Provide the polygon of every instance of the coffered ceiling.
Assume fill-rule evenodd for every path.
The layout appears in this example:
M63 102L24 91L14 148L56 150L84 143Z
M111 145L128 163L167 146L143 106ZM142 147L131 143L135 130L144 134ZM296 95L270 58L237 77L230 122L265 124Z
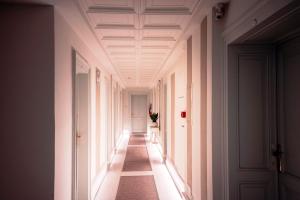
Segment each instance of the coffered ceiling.
M123 81L126 87L149 87L160 69L188 24L199 0L78 0L81 8L89 24L115 67L120 77Z

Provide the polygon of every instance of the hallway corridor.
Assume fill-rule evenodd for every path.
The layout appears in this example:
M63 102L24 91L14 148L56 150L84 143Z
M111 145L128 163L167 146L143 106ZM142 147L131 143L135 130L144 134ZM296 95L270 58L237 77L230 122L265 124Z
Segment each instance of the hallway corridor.
M1 128L0 200L300 200L300 51L300 0L2 0L0 4L0 75L1 95L0 102Z
M153 200L180 200L182 199L174 184L170 175L162 161L162 159L155 144L151 143L147 135L139 134L130 134L132 135L125 134L123 137L118 150L111 164L111 166L99 190L95 199L98 200Z

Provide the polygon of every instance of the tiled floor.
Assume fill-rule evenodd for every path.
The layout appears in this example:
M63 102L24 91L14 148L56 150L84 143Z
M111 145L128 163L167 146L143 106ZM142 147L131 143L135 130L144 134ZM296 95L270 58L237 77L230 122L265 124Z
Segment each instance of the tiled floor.
M175 186L170 175L169 174L165 166L162 162L162 160L156 146L148 142L147 138L147 147L150 160L152 168L152 171L136 171L122 172L122 169L125 158L127 146L129 138L129 135L124 135L123 140L117 153L113 160L111 167L102 184L96 196L95 200L115 200L119 184L120 176L135 176L154 175L155 182L158 194L160 200L182 200L182 199ZM138 144L133 146L139 146ZM133 190L136 188L132 188Z

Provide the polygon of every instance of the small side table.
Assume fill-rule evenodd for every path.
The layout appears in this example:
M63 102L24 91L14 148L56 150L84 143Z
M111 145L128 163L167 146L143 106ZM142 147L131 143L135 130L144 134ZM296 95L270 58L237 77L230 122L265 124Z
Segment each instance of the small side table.
M156 137L159 132L159 127L157 126L150 126L151 131L150 140L152 143L157 143L156 138Z

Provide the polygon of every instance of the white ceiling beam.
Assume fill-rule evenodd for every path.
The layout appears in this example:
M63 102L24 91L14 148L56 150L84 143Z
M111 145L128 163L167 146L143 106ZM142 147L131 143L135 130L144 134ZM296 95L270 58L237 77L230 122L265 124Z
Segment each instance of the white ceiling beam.
M111 52L110 55L115 56L113 55L121 56L125 55L123 56L128 56L129 55L130 56L131 55L135 57L136 53L134 52Z
M96 29L111 29L128 30L163 30L181 30L181 26L179 25L144 25L142 29L138 29L134 27L136 26L132 24L97 24L95 28Z
M145 25L144 24L143 29L148 30L181 30L181 26L179 25Z
M134 41L135 39L135 37L127 36L103 36L101 40L105 40L110 41L119 40L130 41Z
M142 48L145 49L170 49L170 47L166 45L142 45Z
M162 56L166 54L167 53L163 53L151 52L145 52L141 53L141 56L147 56L158 55Z
M133 49L137 46L133 45L107 45L107 48L113 49L118 48L119 49L120 48Z
M113 7L97 6L92 6L88 8L87 13L97 13L106 14L104 13L109 14L136 14L135 9L131 7Z
M131 24L97 24L95 28L96 29L114 29L129 30L135 30L135 26Z
M177 40L173 37L144 37L143 36L142 41L175 41Z
M143 13L145 15L192 15L192 13L189 8L185 7L168 7L162 8L163 7L159 8L146 8Z

